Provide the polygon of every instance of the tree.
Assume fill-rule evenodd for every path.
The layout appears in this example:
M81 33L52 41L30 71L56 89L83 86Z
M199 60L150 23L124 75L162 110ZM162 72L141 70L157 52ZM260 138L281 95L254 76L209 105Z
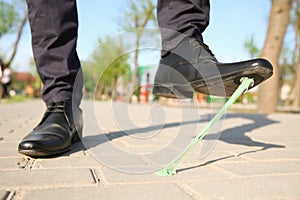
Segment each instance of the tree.
M251 37L244 42L244 47L248 52L251 58L254 58L258 56L260 52L259 48L257 47L255 43L254 36L252 35Z
M18 18L18 14L14 8L13 5L6 3L8 2L0 1L0 38L5 34L11 32Z
M260 56L268 59L272 64L274 68L274 75L268 80L264 83L260 85L258 93L258 113L270 113L275 112L278 103L279 95L279 75L278 68L279 58L284 38L287 27L289 22L290 12L292 4L292 0L272 0L272 4L270 13L268 26L267 33L265 41L264 46L260 55Z
M140 41L141 38L145 27L152 21L152 22L156 22L156 19L154 11L156 7L156 6L153 2L153 0L142 0L138 1L132 0L128 0L127 3L128 9L129 10L125 11L124 17L122 17L123 25L125 30L134 30L136 34L135 50L134 55L134 70L132 78L131 85L132 86L131 91L127 94L131 95L137 84L138 78L138 60Z
M100 98L104 90L106 95L110 96L109 93L115 91L115 86L118 79L119 78L129 71L130 71L130 67L128 63L129 55L124 53L124 49L123 42L115 39L106 37L106 39L104 40L99 39L99 46L93 53L90 60L83 63L84 68L85 86L86 90L90 92L95 90L95 94L96 98Z
M21 3L23 8L17 9L17 5L16 7L15 4L11 4L1 0L0 3L0 38L6 34L15 33L16 33L16 39L13 45L12 52L10 56L5 56L1 54L0 55L0 61L9 67L14 59L17 52L18 45L20 41L23 31L25 25L27 20L27 13L24 8L24 1L20 1L17 3ZM22 16L21 18L19 17Z
M299 43L300 35L299 30L300 32L300 1L298 0L294 0L292 17L293 16L292 21L291 19L294 28L295 36L295 44L296 51L298 55L297 66L296 71L294 79L292 86L291 93L292 98L293 96L293 104L295 107L299 107L300 101L300 47Z

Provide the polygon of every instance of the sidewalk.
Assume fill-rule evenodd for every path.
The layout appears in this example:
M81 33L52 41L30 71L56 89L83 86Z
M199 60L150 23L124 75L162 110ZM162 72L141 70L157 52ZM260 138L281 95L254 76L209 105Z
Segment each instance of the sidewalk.
M178 173L171 177L159 177L153 172L160 168L177 155L209 120L212 110L201 110L199 115L195 114L195 109L188 108L163 107L148 105L128 105L120 104L113 105L113 112L109 102L96 102L93 108L96 118L91 117L93 111L90 102L83 103L85 124L84 135L84 144L80 143L75 144L73 150L59 157L43 159L35 159L23 156L17 153L18 142L39 122L45 109L41 101L37 100L14 104L0 104L0 199L27 200L44 199L148 199L287 199L300 199L300 114L277 113L270 115L227 113L224 123L220 122L218 127L222 129L221 136L216 129L203 140L179 167ZM124 134L120 129L126 130Z

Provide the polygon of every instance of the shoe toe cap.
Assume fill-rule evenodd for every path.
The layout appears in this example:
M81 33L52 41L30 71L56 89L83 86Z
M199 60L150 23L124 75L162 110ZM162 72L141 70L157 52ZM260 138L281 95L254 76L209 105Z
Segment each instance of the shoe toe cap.
M35 142L31 141L24 141L20 143L18 147L19 150L32 150L37 148L37 146Z

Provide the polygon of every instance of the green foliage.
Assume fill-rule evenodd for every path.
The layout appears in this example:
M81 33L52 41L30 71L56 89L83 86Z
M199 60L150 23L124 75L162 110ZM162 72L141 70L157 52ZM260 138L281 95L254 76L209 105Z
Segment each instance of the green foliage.
M124 30L129 30L139 28L145 28L150 22L154 23L151 25L156 25L156 16L154 10L156 6L153 1L154 0L138 0L140 1L132 0L127 0L127 9L124 14L120 20L122 22Z
M90 92L97 88L96 86L102 85L102 88L112 91L114 86L116 82L121 76L130 71L130 65L128 64L129 54L124 54L124 47L122 41L116 41L107 37L105 41L99 40L99 46L94 52L89 60L83 63L84 69L85 83L85 87L88 92Z
M297 68L297 64L298 52L294 49L290 47L287 43L285 43L281 51L279 63L278 67L279 69L280 79L283 85L283 83L285 83L289 85L292 85L293 80L296 73Z
M281 86L284 84L290 85L292 87L295 80L295 76L297 69L297 63L299 55L299 51L297 50L299 43L299 38L298 34L300 29L299 25L300 13L300 0L294 0L290 15L290 29L288 29L286 34L285 37L283 46L281 50L278 68L279 69L280 81Z
M1 0L0 3L0 38L5 34L12 32L16 24L19 20L19 16L13 5Z
M293 25L297 24L298 19L300 15L300 0L293 0L293 3L291 11L290 21L290 25L295 26ZM299 26L298 29L300 28Z
M255 43L254 36L252 35L251 37L244 42L244 47L248 52L251 58L254 58L258 56L260 52L259 48L257 47Z
M21 94L18 94L14 96L1 101L0 104L4 104L17 103L23 102L28 100L32 100L34 98L32 97L28 97Z
M151 25L156 25L156 18L155 11L156 5L154 4L154 0L138 0L140 1L132 0L127 0L127 8L126 8L123 16L121 16L120 20L119 20L123 26L124 30L128 31L132 31L132 30L136 33L134 59L133 64L134 62L134 71L132 76L131 85L132 87L128 93L128 95L129 95L133 93L133 89L138 83L138 66L139 66L138 62L140 42L145 27Z

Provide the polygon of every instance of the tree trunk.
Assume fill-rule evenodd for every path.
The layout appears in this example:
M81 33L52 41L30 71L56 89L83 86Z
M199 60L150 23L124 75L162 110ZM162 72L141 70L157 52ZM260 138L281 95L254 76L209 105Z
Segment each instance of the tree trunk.
M127 95L127 101L130 102L132 97L130 96L134 94L135 89L137 89L139 85L138 84L139 79L138 68L138 62L139 50L140 42L144 29L150 20L155 20L151 17L154 16L153 12L156 6L153 4L151 0L146 1L143 2L141 7L139 9L141 10L135 10L140 6L136 6L134 2L133 1L129 1L129 6L131 9L131 15L133 14L134 15L133 22L135 29L136 33L136 37L134 61L134 70L131 82L131 87L133 88L129 88L129 92ZM141 18L141 16L145 16L145 18Z
M292 4L292 0L272 0L272 6L269 18L269 21L267 33L263 49L260 56L269 60L272 64L274 68L274 75L268 80L264 83L260 85L258 93L258 112L264 114L275 112L278 103L279 91L278 86L279 88L279 80L278 63L285 34L289 21L290 16L290 12Z
M293 106L295 107L299 107L300 99L300 50L298 46L298 55L297 68L296 72L295 77L294 87L292 89L292 93L291 93L293 97Z
M137 37L134 56L134 71L132 79L132 83L131 85L132 87L130 92L129 94L131 98L131 95L134 95L134 92L138 87L139 82L138 84L139 77L138 70L139 65L138 67L139 46L140 37L137 33ZM130 100L129 101L130 103Z
M102 83L98 83L97 88L96 86L95 97L97 99L101 99L102 95L103 88L103 84Z
M299 2L298 0L296 2L296 10L297 8L296 15L297 19L294 25L295 33L295 38L296 48L298 55L297 66L293 85L291 93L293 97L293 106L295 107L299 107L300 101L300 53L299 36L300 20L299 5L300 7Z
M21 22L20 26L18 30L17 37L13 47L13 52L8 61L7 64L8 68L10 66L13 60L14 59L17 52L17 49L22 35L27 19L27 14L24 14L24 16Z

